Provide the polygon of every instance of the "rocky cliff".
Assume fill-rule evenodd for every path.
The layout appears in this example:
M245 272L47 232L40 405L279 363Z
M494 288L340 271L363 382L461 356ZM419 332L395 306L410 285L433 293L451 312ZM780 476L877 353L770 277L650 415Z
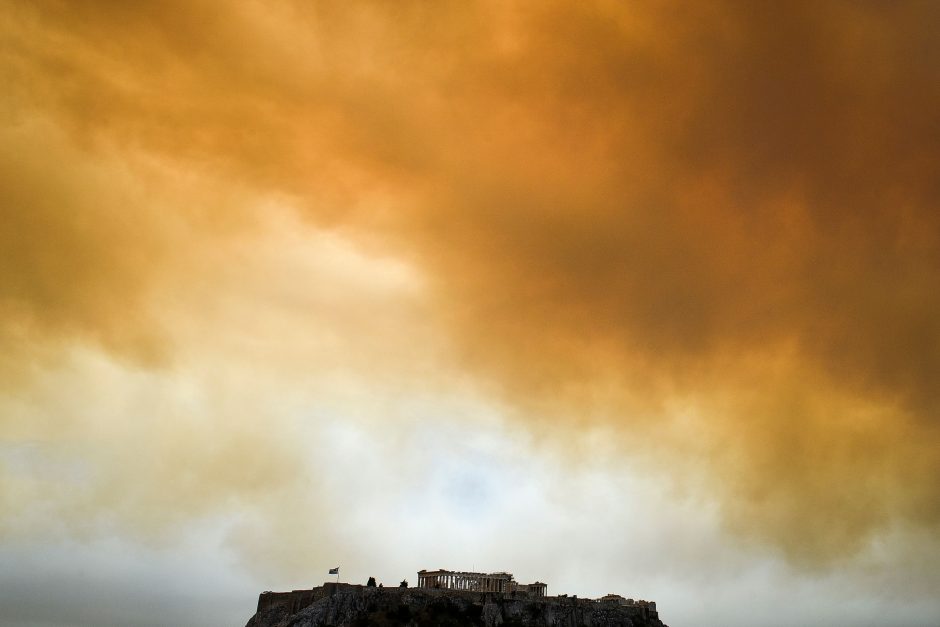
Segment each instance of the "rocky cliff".
M517 598L507 595L418 588L374 588L344 584L329 583L317 588L284 593L265 592L259 597L258 610L245 627L363 627L367 626L422 627L440 626L457 627L531 627L665 627L654 609L646 606L630 606L573 597Z

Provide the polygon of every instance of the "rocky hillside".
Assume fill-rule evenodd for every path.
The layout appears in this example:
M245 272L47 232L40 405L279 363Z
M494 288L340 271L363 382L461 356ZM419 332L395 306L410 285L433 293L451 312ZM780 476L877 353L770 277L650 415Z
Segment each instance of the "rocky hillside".
M665 627L654 609L644 606L628 606L573 597L547 597L539 599L515 598L497 594L411 588L376 588L330 583L322 587L285 593L263 593L259 598L258 612L248 622L246 627L358 627L373 626L420 627L442 626L455 627L473 626L478 627L550 626L565 627Z

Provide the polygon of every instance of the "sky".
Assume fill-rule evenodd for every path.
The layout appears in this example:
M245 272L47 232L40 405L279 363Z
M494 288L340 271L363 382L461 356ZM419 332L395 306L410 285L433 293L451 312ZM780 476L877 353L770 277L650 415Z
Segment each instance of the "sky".
M338 564L344 581L395 584L425 568L514 572L519 581L547 581L550 593L594 597L613 592L655 601L669 625L938 625L940 621L940 87L940 5L932 2L382 2L5 2L0 3L0 618L2 625L232 625L248 621L260 592L318 586Z

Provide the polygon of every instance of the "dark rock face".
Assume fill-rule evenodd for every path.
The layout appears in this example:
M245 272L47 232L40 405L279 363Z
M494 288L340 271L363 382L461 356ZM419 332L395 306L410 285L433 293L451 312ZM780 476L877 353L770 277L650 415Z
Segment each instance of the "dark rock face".
M370 588L345 584L330 583L318 588L284 593L263 593L259 598L258 610L245 627L429 627L433 626L462 627L666 627L659 619L656 611L646 606L626 606L583 599L560 597L530 598L513 598L507 595L415 588Z

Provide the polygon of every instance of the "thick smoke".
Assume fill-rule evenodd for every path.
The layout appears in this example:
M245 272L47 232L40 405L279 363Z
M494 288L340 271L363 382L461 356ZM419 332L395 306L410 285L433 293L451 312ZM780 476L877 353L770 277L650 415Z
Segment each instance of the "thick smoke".
M472 4L241 5L231 14L191 3L150 7L72 5L10 6L3 17L5 114L14 129L41 119L67 138L75 161L83 154L143 154L173 172L202 172L206 181L234 181L252 194L288 197L313 224L340 229L370 250L407 259L429 277L435 315L457 340L464 367L494 385L535 423L575 429L595 421L616 425L631 448L652 451L658 467L705 474L705 487L721 497L729 526L809 563L850 554L890 521L936 528L940 518L937 439L940 367L940 129L940 41L935 3L579 3L493 3ZM70 167L45 169L50 181L17 173L50 152L35 143L22 161L6 142L3 239L12 255L2 272L3 338L28 323L40 335L88 334L120 352L127 339L158 336L147 291L160 276L185 272L164 253L177 236L154 228L169 218ZM245 237L264 214L232 223L217 190L201 190L198 177L180 189L199 209L182 200L167 209L199 237L216 238L220 223ZM126 210L94 218L125 202Z

